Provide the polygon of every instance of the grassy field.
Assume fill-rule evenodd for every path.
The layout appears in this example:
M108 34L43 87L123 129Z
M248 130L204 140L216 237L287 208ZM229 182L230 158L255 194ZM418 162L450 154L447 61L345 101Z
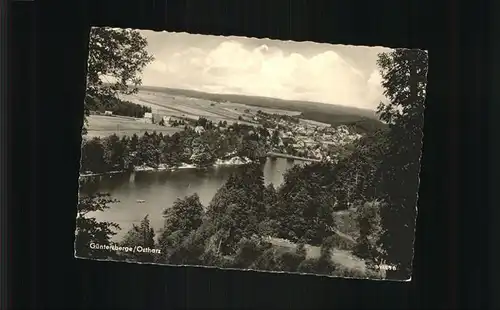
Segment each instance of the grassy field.
M335 230L336 236L336 247L332 252L332 261L349 269L358 270L362 272L366 272L366 265L364 260L352 254L353 247L356 243L355 239L359 236L359 228L357 225L355 218L355 213L352 211L340 211L335 213L335 217L337 229ZM275 246L291 251L295 251L297 245L287 240L276 238L270 238L267 240ZM309 245L305 245L307 258L318 258L321 253L321 247Z
M277 99L261 97L251 97L247 96L211 94L187 90L151 87L141 87L138 93L132 95L120 96L123 100L150 107L153 113L161 115L195 119L203 117L214 122L225 121L229 123L237 122L249 125L257 125L253 118L259 110L266 113L288 115L301 115L302 121L319 126L340 125L351 125L363 132L368 132L384 126L380 121L376 120L373 111L313 102L295 101L288 101ZM154 130L168 134L174 133L180 129L145 123L132 118L101 116L92 115L89 120L88 136L105 136L115 133L121 136L125 135L140 134ZM244 120L239 120L240 116Z
M127 135L130 136L134 134L142 134L147 131L150 132L156 131L165 134L171 134L181 130L181 128L174 128L161 126L154 124L148 124L143 122L143 121L128 117L112 116L92 115L88 117L88 137L99 137L108 136L115 133L119 136L123 136Z
M301 119L300 122L302 124L315 126L320 127L329 127L329 124L312 120L306 119Z
M241 123L253 124L252 119L260 109L262 112L289 115L298 115L300 112L258 107L239 103L229 102L215 102L208 99L187 97L182 95L173 94L157 91L145 90L141 90L136 94L132 95L122 96L121 99L142 105L150 107L154 113L179 117L185 117L192 118L203 117L215 122L226 121L229 123L236 122L241 115L245 121L238 121Z
M345 267L351 269L356 269L362 272L366 272L366 265L364 260L353 255L352 255L350 251L339 249L333 249L331 256L332 261ZM280 248L284 250L293 251L297 250L295 244L282 239L276 238L269 238L268 241L275 246ZM306 255L308 259L320 257L321 252L321 248L318 246L305 245Z
M386 127L383 123L379 121L375 111L350 107L346 106L304 101L288 100L283 100L274 98L221 94L213 94L196 91L156 87L142 86L138 95L138 99L147 100L147 96L158 99L149 102L158 107L178 109L177 104L192 106L198 104L203 106L210 105L210 102L222 102L221 106L217 105L211 110L202 109L212 114L211 117L217 115L234 119L238 111L241 112L238 108L249 109L253 111L260 110L269 113L276 113L292 115L301 115L302 118L332 125L346 125L351 126L360 132L368 132ZM188 111L185 109L181 108L180 110ZM193 113L193 109L188 112Z
M341 115L350 115L377 119L374 111L339 105L328 104L316 102L277 99L275 98L251 96L224 94L213 94L190 90L175 89L158 87L142 86L140 91L153 92L160 92L170 96L181 96L208 100L211 101L223 101L236 102L247 105L265 108L299 112L303 112L304 109L312 111L321 111L330 114L335 113Z

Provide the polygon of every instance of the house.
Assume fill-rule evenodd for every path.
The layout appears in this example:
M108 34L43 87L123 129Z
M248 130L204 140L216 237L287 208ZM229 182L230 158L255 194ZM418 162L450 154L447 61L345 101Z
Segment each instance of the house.
M301 149L305 149L307 145L306 144L304 141L300 140L298 142L297 140L295 144L293 144L293 147Z
M280 139L285 145L285 143L288 144L292 144L294 143L294 139L290 137L281 137Z
M305 135L306 133L306 132L305 128L301 127L298 127L297 129L297 133L301 135Z
M113 112L111 111L106 111L105 110L104 115L108 116L112 116L113 114Z
M184 125L186 120L185 118L175 116L169 115L171 116L163 116L162 119L164 126L173 126L173 125L177 126L181 124Z
M346 127L348 126L342 125L341 125L337 127L337 131L340 133L348 134L349 132L348 128Z
M321 160L321 159L325 158L324 157L322 153L322 150L319 148L318 148L312 151L312 153L313 157Z
M197 134L201 134L201 133L205 132L205 130L203 126L196 126L195 129L194 129Z
M184 119L174 116L163 116L162 118L166 125L167 124L170 122L177 121L181 121Z

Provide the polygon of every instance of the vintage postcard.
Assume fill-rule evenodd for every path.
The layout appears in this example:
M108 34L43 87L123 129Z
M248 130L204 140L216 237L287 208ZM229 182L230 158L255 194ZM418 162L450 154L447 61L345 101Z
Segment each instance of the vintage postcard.
M81 160L80 185L75 237L75 256L79 258L168 265L208 267L382 280L409 281L411 277L418 193L424 107L428 65L428 52L416 49L351 46L252 38L95 27L90 33Z

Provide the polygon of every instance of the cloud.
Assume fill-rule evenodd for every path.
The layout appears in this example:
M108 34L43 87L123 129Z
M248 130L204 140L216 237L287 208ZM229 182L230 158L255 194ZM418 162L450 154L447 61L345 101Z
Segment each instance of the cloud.
M306 44L304 43L292 43L288 49L278 45L264 44L250 46L241 40L217 37L221 42L210 47L199 47L177 48L171 46L155 53L155 61L144 70L143 83L145 85L192 89L201 91L274 97L292 100L306 100L374 109L383 97L380 76L376 69L371 72L357 68L352 61L347 61L338 53L331 49L325 49L311 53L298 48L294 49L293 44Z

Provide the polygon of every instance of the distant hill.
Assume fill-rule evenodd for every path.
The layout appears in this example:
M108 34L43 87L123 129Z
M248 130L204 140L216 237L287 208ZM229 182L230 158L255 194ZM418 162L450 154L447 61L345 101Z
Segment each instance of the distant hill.
M315 102L291 100L287 100L265 97L228 94L216 94L190 90L148 86L140 86L139 90L159 92L175 95L221 102L226 101L254 106L300 112L302 118L321 122L333 125L347 125L359 132L370 132L379 129L385 128L384 124L378 120L376 113L372 110Z

